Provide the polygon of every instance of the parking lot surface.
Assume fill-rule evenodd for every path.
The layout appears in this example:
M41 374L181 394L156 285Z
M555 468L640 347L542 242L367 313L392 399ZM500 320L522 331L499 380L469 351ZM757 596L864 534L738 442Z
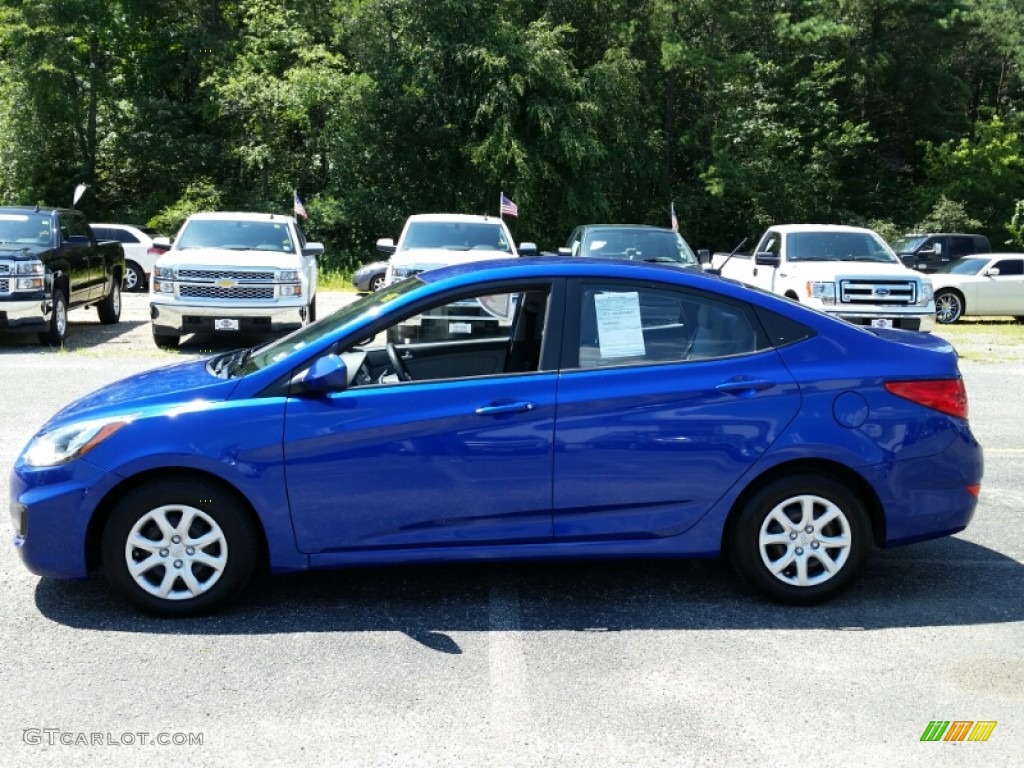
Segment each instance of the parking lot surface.
M10 541L9 523L0 553L0 641L7 657L0 670L0 765L128 765L707 766L1017 765L1024 748L1024 483L1020 469L1024 454L1024 361L1015 349L963 359L973 430L986 449L986 475L975 521L962 535L873 554L861 579L847 594L821 607L789 608L768 604L747 592L717 561L651 561L377 568L267 578L225 612L208 618L171 621L145 617L120 602L102 581L68 582L40 579L24 570ZM7 475L18 451L46 418L69 401L130 373L241 344L232 337L187 339L178 353L158 351L150 338L145 295L127 295L121 324L101 327L92 311L73 311L66 350L43 349L32 338L0 335L0 495L7 499ZM996 722L985 742L922 742L922 734L935 721ZM337 293L319 298L321 317L352 297ZM373 498L338 501L372 506Z

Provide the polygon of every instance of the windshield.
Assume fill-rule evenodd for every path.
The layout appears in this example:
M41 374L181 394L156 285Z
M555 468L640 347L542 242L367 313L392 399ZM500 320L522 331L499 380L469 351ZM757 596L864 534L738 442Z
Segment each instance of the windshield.
M30 245L52 245L51 217L47 215L34 214L30 213L22 214L0 213L0 242Z
M859 261L893 263L899 263L897 257L879 236L872 232L792 232L788 234L786 257L789 261Z
M891 246L896 253L909 253L915 251L925 240L926 236L922 235L920 236L905 236L894 241Z
M187 222L175 245L176 250L199 248L216 248L234 250L257 250L294 253L295 248L287 221L283 219L273 221L229 220L217 219L198 219Z
M449 250L492 250L512 253L511 245L505 235L504 229L499 223L481 222L411 221L408 225L399 250L426 248L433 248Z
M699 260L685 241L678 233L669 230L624 228L602 228L591 232L583 255L589 257L627 259L641 261L697 265Z
M983 258L962 258L942 265L935 270L935 274L953 274L974 275L979 273L990 260Z
M337 331L341 327L361 319L370 319L378 315L393 301L423 285L418 278L412 277L381 290L361 297L319 321L298 330L273 342L257 348L244 358L238 368L228 373L235 375L244 375L267 367Z

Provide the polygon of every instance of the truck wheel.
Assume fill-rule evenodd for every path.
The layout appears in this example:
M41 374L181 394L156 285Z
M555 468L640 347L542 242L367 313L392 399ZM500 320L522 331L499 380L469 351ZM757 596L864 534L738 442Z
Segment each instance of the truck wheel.
M60 288L54 287L52 295L52 311L48 330L38 335L39 341L43 346L62 346L66 338L68 321L67 316L67 304L63 293Z
M316 296L314 295L307 309L306 317L308 325L316 321L317 317L316 306Z
M174 350L178 348L180 340L180 337L175 335L170 335L158 334L154 331L153 335L153 339L156 346L161 349L168 350Z
M260 550L258 537L246 511L233 496L217 485L201 480L172 478L140 486L128 493L115 507L103 531L102 544L103 570L112 586L134 604L153 614L171 617L188 616L206 613L222 605L242 590L255 570Z
M871 544L871 528L868 515L862 502L843 485L827 477L814 474L803 474L779 478L756 493L741 511L735 525L731 551L733 564L745 581L771 601L793 605L811 605L830 599L848 586L864 562Z
M108 325L118 323L121 311L121 284L119 280L114 280L111 285L110 292L97 306L100 323Z
M953 291L939 291L935 296L936 316L936 322L943 324L951 324L957 322L962 316L964 309L963 301L959 294Z
M146 290L147 284L145 273L139 265L130 261L126 263L126 272L123 281L123 290L127 292L141 292Z

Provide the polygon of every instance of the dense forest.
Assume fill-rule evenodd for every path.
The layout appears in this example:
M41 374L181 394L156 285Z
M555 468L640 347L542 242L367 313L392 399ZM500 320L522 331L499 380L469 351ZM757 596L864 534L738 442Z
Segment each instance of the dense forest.
M910 229L967 229L988 234L997 248L1024 248L1024 3L1015 0L181 0L1 0L0 5L0 204L67 204L78 181L91 185L81 205L91 218L153 224L170 234L194 210L221 209L291 211L293 189L304 199L309 237L326 242L328 267L344 271L373 258L376 237L395 234L411 212L444 211L497 214L501 191L518 203L520 216L510 222L516 238L554 248L577 223L608 221L668 225L672 203L691 246L726 249L772 222L837 222L873 225L887 236Z

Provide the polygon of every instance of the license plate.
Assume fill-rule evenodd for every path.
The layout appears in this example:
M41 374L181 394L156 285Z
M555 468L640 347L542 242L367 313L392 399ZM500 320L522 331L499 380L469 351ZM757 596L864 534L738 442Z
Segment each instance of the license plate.
M893 328L893 321L888 318L875 318L877 319L872 319L871 324L872 327L881 328Z
M465 322L451 322L449 325L449 332L452 334L467 334L471 333L472 329L471 323Z
M235 319L214 319L214 329L217 331L239 331L239 320Z

